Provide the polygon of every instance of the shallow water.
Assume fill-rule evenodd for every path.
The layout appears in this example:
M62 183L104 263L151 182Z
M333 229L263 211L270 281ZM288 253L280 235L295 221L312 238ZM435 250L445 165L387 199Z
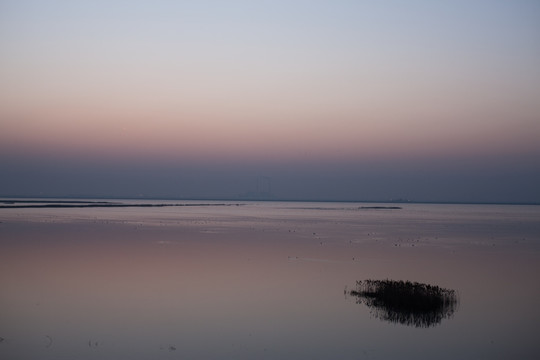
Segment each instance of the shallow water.
M0 359L169 359L192 358L217 359L356 359L509 358L532 359L540 357L537 335L540 331L540 206L400 204L403 209L359 209L386 204L252 202L234 203L221 206L138 208L48 208L0 209ZM356 281L369 278L407 280L433 284L458 291L460 304L453 316L430 328L418 328L382 321L344 291L354 288ZM202 202L157 202L164 203L198 204ZM224 202L203 202L214 206Z

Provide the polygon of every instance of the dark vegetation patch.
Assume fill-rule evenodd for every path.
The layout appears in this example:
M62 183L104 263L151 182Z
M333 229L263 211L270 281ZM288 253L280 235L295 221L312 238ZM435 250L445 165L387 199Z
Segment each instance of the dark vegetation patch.
M417 327L430 327L439 324L443 319L452 317L457 308L459 301L457 294L454 290L447 289L437 286L407 281L383 280L369 280L357 281L356 289L349 292L350 296L355 296L358 303L362 303L369 307L372 314L381 320Z
M402 207L396 206L362 206L358 207L354 206L356 207L296 207L292 209L307 210L312 210L335 211L347 211L368 210L389 210L402 209Z

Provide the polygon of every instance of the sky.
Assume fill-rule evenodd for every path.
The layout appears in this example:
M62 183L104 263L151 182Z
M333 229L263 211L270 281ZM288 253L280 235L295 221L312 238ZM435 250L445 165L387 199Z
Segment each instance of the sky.
M540 203L540 31L540 2L531 0L499 1L345 1L290 0L256 1L110 1L0 0L0 196L61 196L179 198L241 198L261 191L260 183L276 199L311 200L389 200Z

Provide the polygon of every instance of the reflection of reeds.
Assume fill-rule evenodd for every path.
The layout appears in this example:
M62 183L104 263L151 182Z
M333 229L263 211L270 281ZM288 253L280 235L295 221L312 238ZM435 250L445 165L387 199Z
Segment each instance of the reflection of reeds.
M407 281L381 280L357 281L356 290L351 290L349 294L357 297L357 302L366 304L377 318L395 323L418 327L430 327L438 324L445 318L450 318L458 307L458 296L454 290L445 289L437 286Z

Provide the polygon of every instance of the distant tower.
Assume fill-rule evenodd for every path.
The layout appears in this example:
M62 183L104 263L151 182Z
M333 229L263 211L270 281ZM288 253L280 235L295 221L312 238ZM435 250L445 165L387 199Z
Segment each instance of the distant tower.
M257 180L256 189L256 193L260 196L269 197L271 193L271 182L269 177L258 177Z
M255 179L255 191L250 191L239 196L241 198L252 200L269 200L274 199L274 195L272 194L271 183L271 179L268 177L260 176Z

